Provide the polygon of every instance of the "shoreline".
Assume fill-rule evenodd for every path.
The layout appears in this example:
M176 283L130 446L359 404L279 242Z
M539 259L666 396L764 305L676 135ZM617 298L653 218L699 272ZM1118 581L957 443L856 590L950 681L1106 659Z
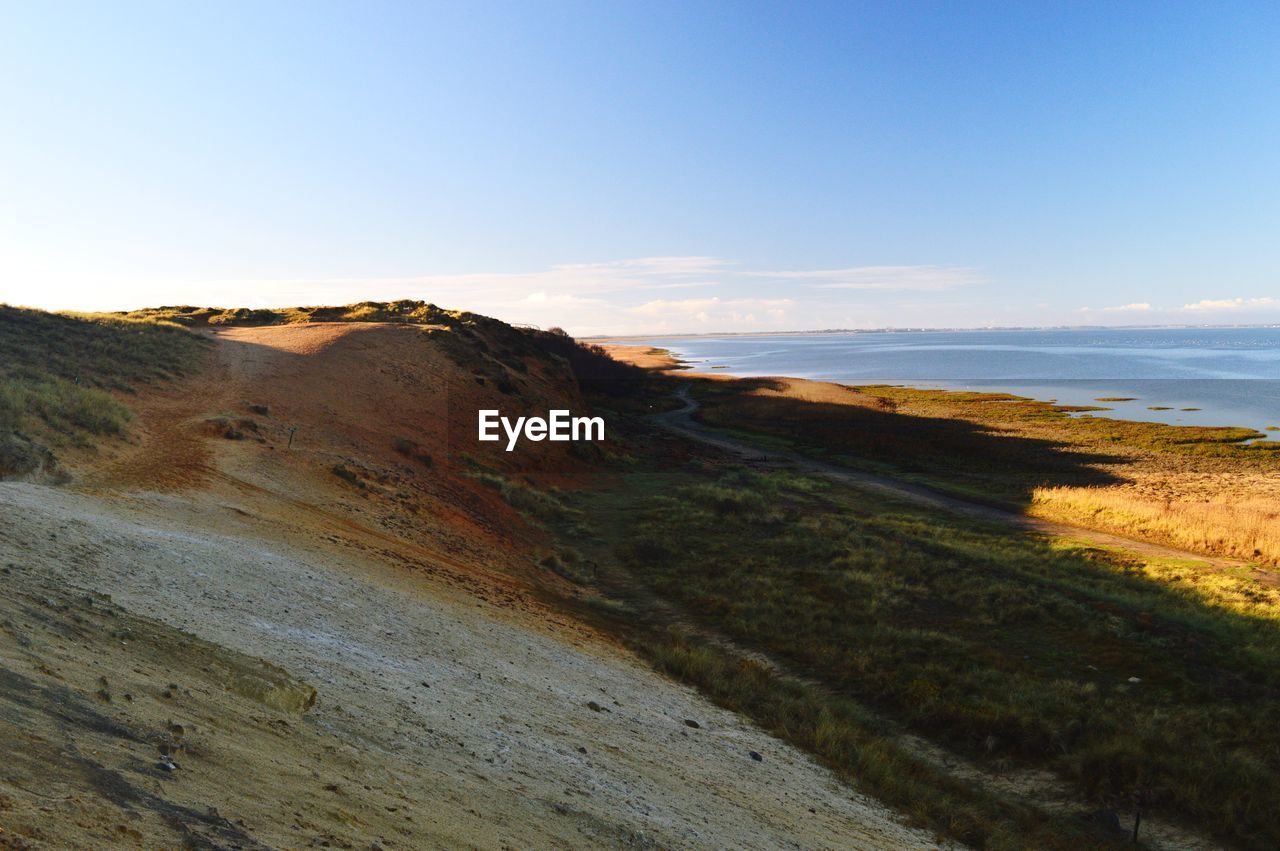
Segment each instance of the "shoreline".
M1280 416L1276 424L1259 428L1235 425L1210 425L1165 421L1148 417L1126 416L1111 405L1148 401L1138 397L1105 395L1094 397L1086 403L1065 403L1055 399L1044 399L1001 387L998 379L990 379L992 386L981 389L947 386L942 382L915 382L909 379L852 381L776 374L762 375L741 375L726 371L714 372L710 370L729 368L714 366L703 368L668 349L650 345L615 342L596 343L613 357L640 367L668 373L680 372L694 378L717 380L756 378L774 378L786 381L793 386L822 385L853 389L876 386L896 386L916 390L946 393L1007 393L1047 405L1080 409L1069 414L1073 418L1094 417L1177 428L1246 429L1253 431L1255 435L1241 440L1241 444L1280 441ZM1160 405L1147 405L1148 411L1202 412L1202 408ZM702 337L729 336L723 335L697 335ZM662 337L647 337L639 339L666 339ZM1028 379L1027 384L1044 383ZM989 380L974 380L975 385ZM1109 379L1098 379L1105 383Z
M759 331L739 331L609 335L594 335L579 337L582 341L602 346L614 343L623 344L630 340L703 339L742 337L817 336L856 335L882 333L939 333L1041 331L1088 331L1111 330L1135 331L1148 330L1280 329L1277 323L1251 323L1246 324L1179 324L1157 325L1072 325L965 327L894 327Z

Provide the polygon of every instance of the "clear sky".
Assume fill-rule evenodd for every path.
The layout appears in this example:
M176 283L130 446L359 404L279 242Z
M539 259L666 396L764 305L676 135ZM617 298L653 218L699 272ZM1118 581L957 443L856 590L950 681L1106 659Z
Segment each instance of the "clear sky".
M1280 4L1273 2L933 3L489 2L0 3L0 301L61 309L115 309L174 303L263 306L410 297L583 334L848 327L1280 322Z

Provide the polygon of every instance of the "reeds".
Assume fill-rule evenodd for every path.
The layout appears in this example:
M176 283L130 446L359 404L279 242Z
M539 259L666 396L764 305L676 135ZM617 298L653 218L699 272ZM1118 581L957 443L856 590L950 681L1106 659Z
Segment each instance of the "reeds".
M1034 490L1031 512L1039 516L1154 541L1189 550L1274 565L1280 563L1280 501L1253 500L1244 502L1228 502L1224 496L1214 501L1190 501L1144 497L1116 488L1084 487L1042 487Z

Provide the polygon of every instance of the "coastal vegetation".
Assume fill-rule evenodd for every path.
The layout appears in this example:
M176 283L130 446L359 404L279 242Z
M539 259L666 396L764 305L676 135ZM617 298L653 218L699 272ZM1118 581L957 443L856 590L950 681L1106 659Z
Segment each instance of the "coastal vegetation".
M1043 517L1191 549L1205 554L1280 564L1274 529L1280 506L1275 484L1280 478L1280 441L1268 440L1252 429L1181 426L1111 419L1086 409L1036 401L1006 394L955 392L880 385L846 389L843 397L814 401L783 390L779 379L700 380L693 384L701 422L732 430L744 439L780 443L833 463L894 476L962 497L995 504Z
M1280 454L1249 429L1180 427L1079 416L1092 412L1003 394L967 394L884 386L849 388L783 379L716 379L672 375L647 404L662 410L664 395L684 386L700 404L695 417L761 449L796 452L816 461L884 474L968 499L1246 562L1242 565L1052 538L893 500L768 460L744 468L706 447L660 439L641 417L621 416L629 457L578 490L558 495L577 509L572 531L553 519L544 527L579 549L592 572L574 573L581 613L617 634L663 670L810 752L856 786L945 836L982 848L1076 848L1126 844L1107 812L1183 825L1240 848L1271 848L1280 842L1272 812L1280 803L1280 741L1268 720L1280 707L1280 590L1248 562L1275 563L1276 483Z
M893 804L942 834L985 848L1068 848L1108 842L1082 817L1094 808L1132 813L1135 806L1204 827L1244 847L1274 847L1280 838L1270 814L1280 803L1280 741L1269 719L1280 709L1280 596L1249 577L1031 536L1022 531L944 515L790 471L756 471L713 463L667 462L650 455L646 464L571 497L595 530L570 536L600 568L591 581L623 614L598 615L661 668L818 756L864 791ZM1069 791L1034 780L1046 769ZM972 765L968 782L958 782L954 764Z
M132 318L108 314L59 314L0 305L0 433L32 432L45 442L82 444L92 436L122 435L131 419L131 411L119 398L135 393L142 386L193 372L199 366L208 342L186 329L160 319Z
M1094 487L1081 488L1049 487L1035 489L1029 512L1039 516L1117 532L1133 537L1155 541L1190 550L1274 565L1280 564L1280 501L1261 499L1244 502L1233 500L1229 490L1208 501L1177 501L1148 498L1123 489Z

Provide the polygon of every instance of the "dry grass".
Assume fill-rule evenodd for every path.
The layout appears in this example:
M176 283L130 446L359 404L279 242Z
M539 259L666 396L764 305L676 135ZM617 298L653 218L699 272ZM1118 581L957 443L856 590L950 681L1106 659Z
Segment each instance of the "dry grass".
M1270 564L1280 564L1280 503L1273 501L1235 502L1220 494L1215 501L1184 501L1144 497L1119 488L1071 487L1036 488L1033 496L1031 514L1160 542L1190 550Z
M565 538L608 541L587 555L636 579L688 619L752 653L763 653L804 682L788 681L761 669L746 668L711 642L638 633L632 642L664 670L810 751L863 789L953 838L984 848L1102 847L1102 836L1083 841L1045 809L1034 795L956 786L944 773L926 770L896 738L898 726L996 772L1049 771L1077 791L1076 813L1102 807L1127 812L1136 793L1160 819L1185 821L1242 847L1273 848L1280 832L1270 815L1280 798L1274 714L1280 703L1275 661L1280 655L1280 591L1258 582L1247 568L1216 570L1202 563L1146 558L1028 536L1019 531L976 524L791 473L706 469L656 456L650 470L622 473L622 481L574 500L595 534ZM662 624L663 609L651 605L601 569L602 593L627 600L639 614L620 620L619 630L634 630L645 617Z
M122 435L131 419L131 412L114 394L135 392L140 386L186 374L196 369L208 343L185 328L161 321L97 314L57 314L0 305L0 436L9 432L30 433L49 445L88 443L91 436Z
M994 501L1044 517L1209 554L1280 565L1280 442L1253 440L1262 435L1250 429L1176 426L1111 419L1104 416L1073 418L1074 409L1002 394L965 393L878 385L846 390L846 399L813 396L823 383L773 379L703 381L696 390L704 406L699 417L709 424L762 434L823 458L919 482L969 498Z

